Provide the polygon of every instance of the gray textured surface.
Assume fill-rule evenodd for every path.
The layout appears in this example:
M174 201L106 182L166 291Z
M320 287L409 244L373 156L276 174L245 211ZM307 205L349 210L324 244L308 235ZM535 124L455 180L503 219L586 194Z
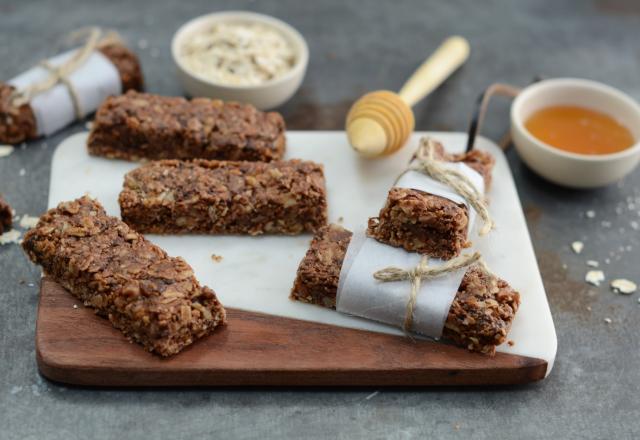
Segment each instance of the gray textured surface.
M341 389L301 390L103 390L72 388L51 383L38 376L34 356L34 317L36 306L39 270L29 264L17 245L0 248L0 439L42 438L55 439L96 438L360 438L541 438L637 438L640 431L640 350L638 293L629 298L611 293L606 286L591 289L583 281L587 259L600 260L608 277L624 276L640 282L640 239L631 222L640 220L640 170L619 184L599 191L576 192L553 187L529 173L511 150L509 157L526 213L554 315L559 341L555 370L546 381L529 386L504 389L407 390ZM579 76L605 81L640 99L638 31L640 27L640 5L632 1L577 1L389 2L206 1L138 2L12 2L0 1L0 78L10 78L49 53L56 38L81 25L94 24L115 27L134 43L145 39L150 47L140 51L149 91L165 94L181 94L168 51L172 31L192 16L220 9L251 9L279 16L297 27L307 37L311 51L309 71L300 93L282 109L291 128L340 129L347 105L365 90L399 87L406 76L448 34L459 33L469 38L473 49L468 65L417 109L417 129L465 129L476 93L495 80L524 85L536 74L548 76ZM0 161L0 188L19 214L40 214L46 207L51 153L63 138L83 127L81 123L51 138L34 142ZM507 102L494 105L484 133L497 139L507 126ZM583 255L574 255L567 246L576 238L586 242ZM594 219L584 217L587 210L595 210Z

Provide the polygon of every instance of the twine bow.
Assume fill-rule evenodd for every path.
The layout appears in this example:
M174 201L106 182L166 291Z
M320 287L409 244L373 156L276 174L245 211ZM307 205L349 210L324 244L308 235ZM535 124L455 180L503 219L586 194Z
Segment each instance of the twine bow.
M406 306L406 310L403 325L403 331L407 334L409 334L413 325L413 315L422 280L435 278L471 265L478 262L482 263L481 255L478 251L474 253L462 255L448 261L442 265L437 267L428 267L428 257L423 255L419 263L415 268L407 270L395 267L389 267L376 271L372 276L377 280L383 282L406 281L411 281L411 289L409 299Z
M87 33L89 34L84 45L77 49L73 55L65 62L57 66L52 65L45 59L38 64L49 71L49 75L41 81L34 83L23 89L19 90L14 90L10 98L13 106L18 107L27 103L35 96L51 89L61 83L66 86L71 96L76 117L80 119L84 117L84 113L81 107L78 94L70 80L70 75L83 65L96 49L120 40L115 32L107 32L105 35L100 28L94 27L77 30L69 36L69 40L77 40L80 35Z
M440 161L434 158L436 142L427 136L420 139L420 145L415 155L413 164L407 170L412 170L424 173L433 179L442 183L448 186L465 199L473 208L483 220L483 225L479 232L481 236L486 235L495 226L482 195L468 177L458 171L448 168Z

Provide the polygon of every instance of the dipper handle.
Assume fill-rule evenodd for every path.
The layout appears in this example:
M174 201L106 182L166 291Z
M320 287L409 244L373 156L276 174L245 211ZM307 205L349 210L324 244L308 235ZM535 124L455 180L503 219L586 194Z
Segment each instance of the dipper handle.
M445 80L459 67L468 59L470 48L468 41L464 38L460 36L453 36L446 39L441 45L413 74L406 82L399 93L400 96L410 108L413 106L441 84Z

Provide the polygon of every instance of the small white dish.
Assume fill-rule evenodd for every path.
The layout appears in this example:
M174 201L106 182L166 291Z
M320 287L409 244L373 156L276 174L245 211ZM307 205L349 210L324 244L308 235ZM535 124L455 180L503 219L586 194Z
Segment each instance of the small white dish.
M630 97L617 89L594 81L571 78L542 80L525 88L516 98L511 107L511 132L514 143L520 156L529 167L544 178L560 185L577 188L592 188L604 186L619 180L632 171L640 160L640 105ZM596 155L580 154L564 151L549 145L534 137L524 126L525 121L535 112L545 107L554 105L574 105L588 108L607 114L629 129L636 141L634 145L622 151L610 154Z
M186 23L178 29L172 40L171 48L173 59L177 66L180 79L184 88L188 94L194 97L205 97L249 103L262 110L274 108L286 102L298 89L304 77L308 63L309 53L306 41L298 31L286 23L276 18L266 15L243 11L225 11L200 16ZM258 85L232 85L215 82L186 68L181 57L181 48L185 39L217 22L240 22L257 23L277 29L291 45L296 55L294 64L291 69L282 76Z

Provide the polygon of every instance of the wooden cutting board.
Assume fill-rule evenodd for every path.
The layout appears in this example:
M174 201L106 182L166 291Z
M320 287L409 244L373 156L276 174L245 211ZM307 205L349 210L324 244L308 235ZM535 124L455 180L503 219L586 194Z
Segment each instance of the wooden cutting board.
M185 257L202 283L213 288L229 312L229 326L167 361L144 352L138 345L128 343L121 333L81 305L73 309L74 298L50 281L43 280L36 335L39 368L46 377L63 382L107 386L226 385L482 385L524 383L541 379L550 373L556 353L555 330L513 179L502 151L487 139L478 138L477 147L490 151L496 158L490 208L498 226L489 240L474 240L491 268L521 292L522 303L509 336L516 344L500 346L494 359L441 343L407 340L398 329L287 299L297 267L308 246L311 236L147 236L171 255ZM353 230L381 206L396 175L404 168L422 133L416 133L406 148L385 160L363 161L350 150L343 132L288 132L287 155L324 163L331 220ZM119 215L117 200L124 174L137 164L91 157L86 154L86 133L70 137L59 146L53 158L49 206L89 193L100 201L111 215ZM462 151L467 135L461 133L431 133L451 151ZM212 262L212 253L223 257L222 262Z
M79 385L108 386L240 386L253 385L276 386L394 386L518 384L536 381L545 377L547 362L541 359L501 353L492 358L449 345L427 341L413 341L403 337L231 309L228 310L229 325L195 344L173 358L164 359L146 352L136 344L129 343L110 323L83 306L63 288L51 280L43 278L37 320L36 341L37 359L41 374L52 380Z

